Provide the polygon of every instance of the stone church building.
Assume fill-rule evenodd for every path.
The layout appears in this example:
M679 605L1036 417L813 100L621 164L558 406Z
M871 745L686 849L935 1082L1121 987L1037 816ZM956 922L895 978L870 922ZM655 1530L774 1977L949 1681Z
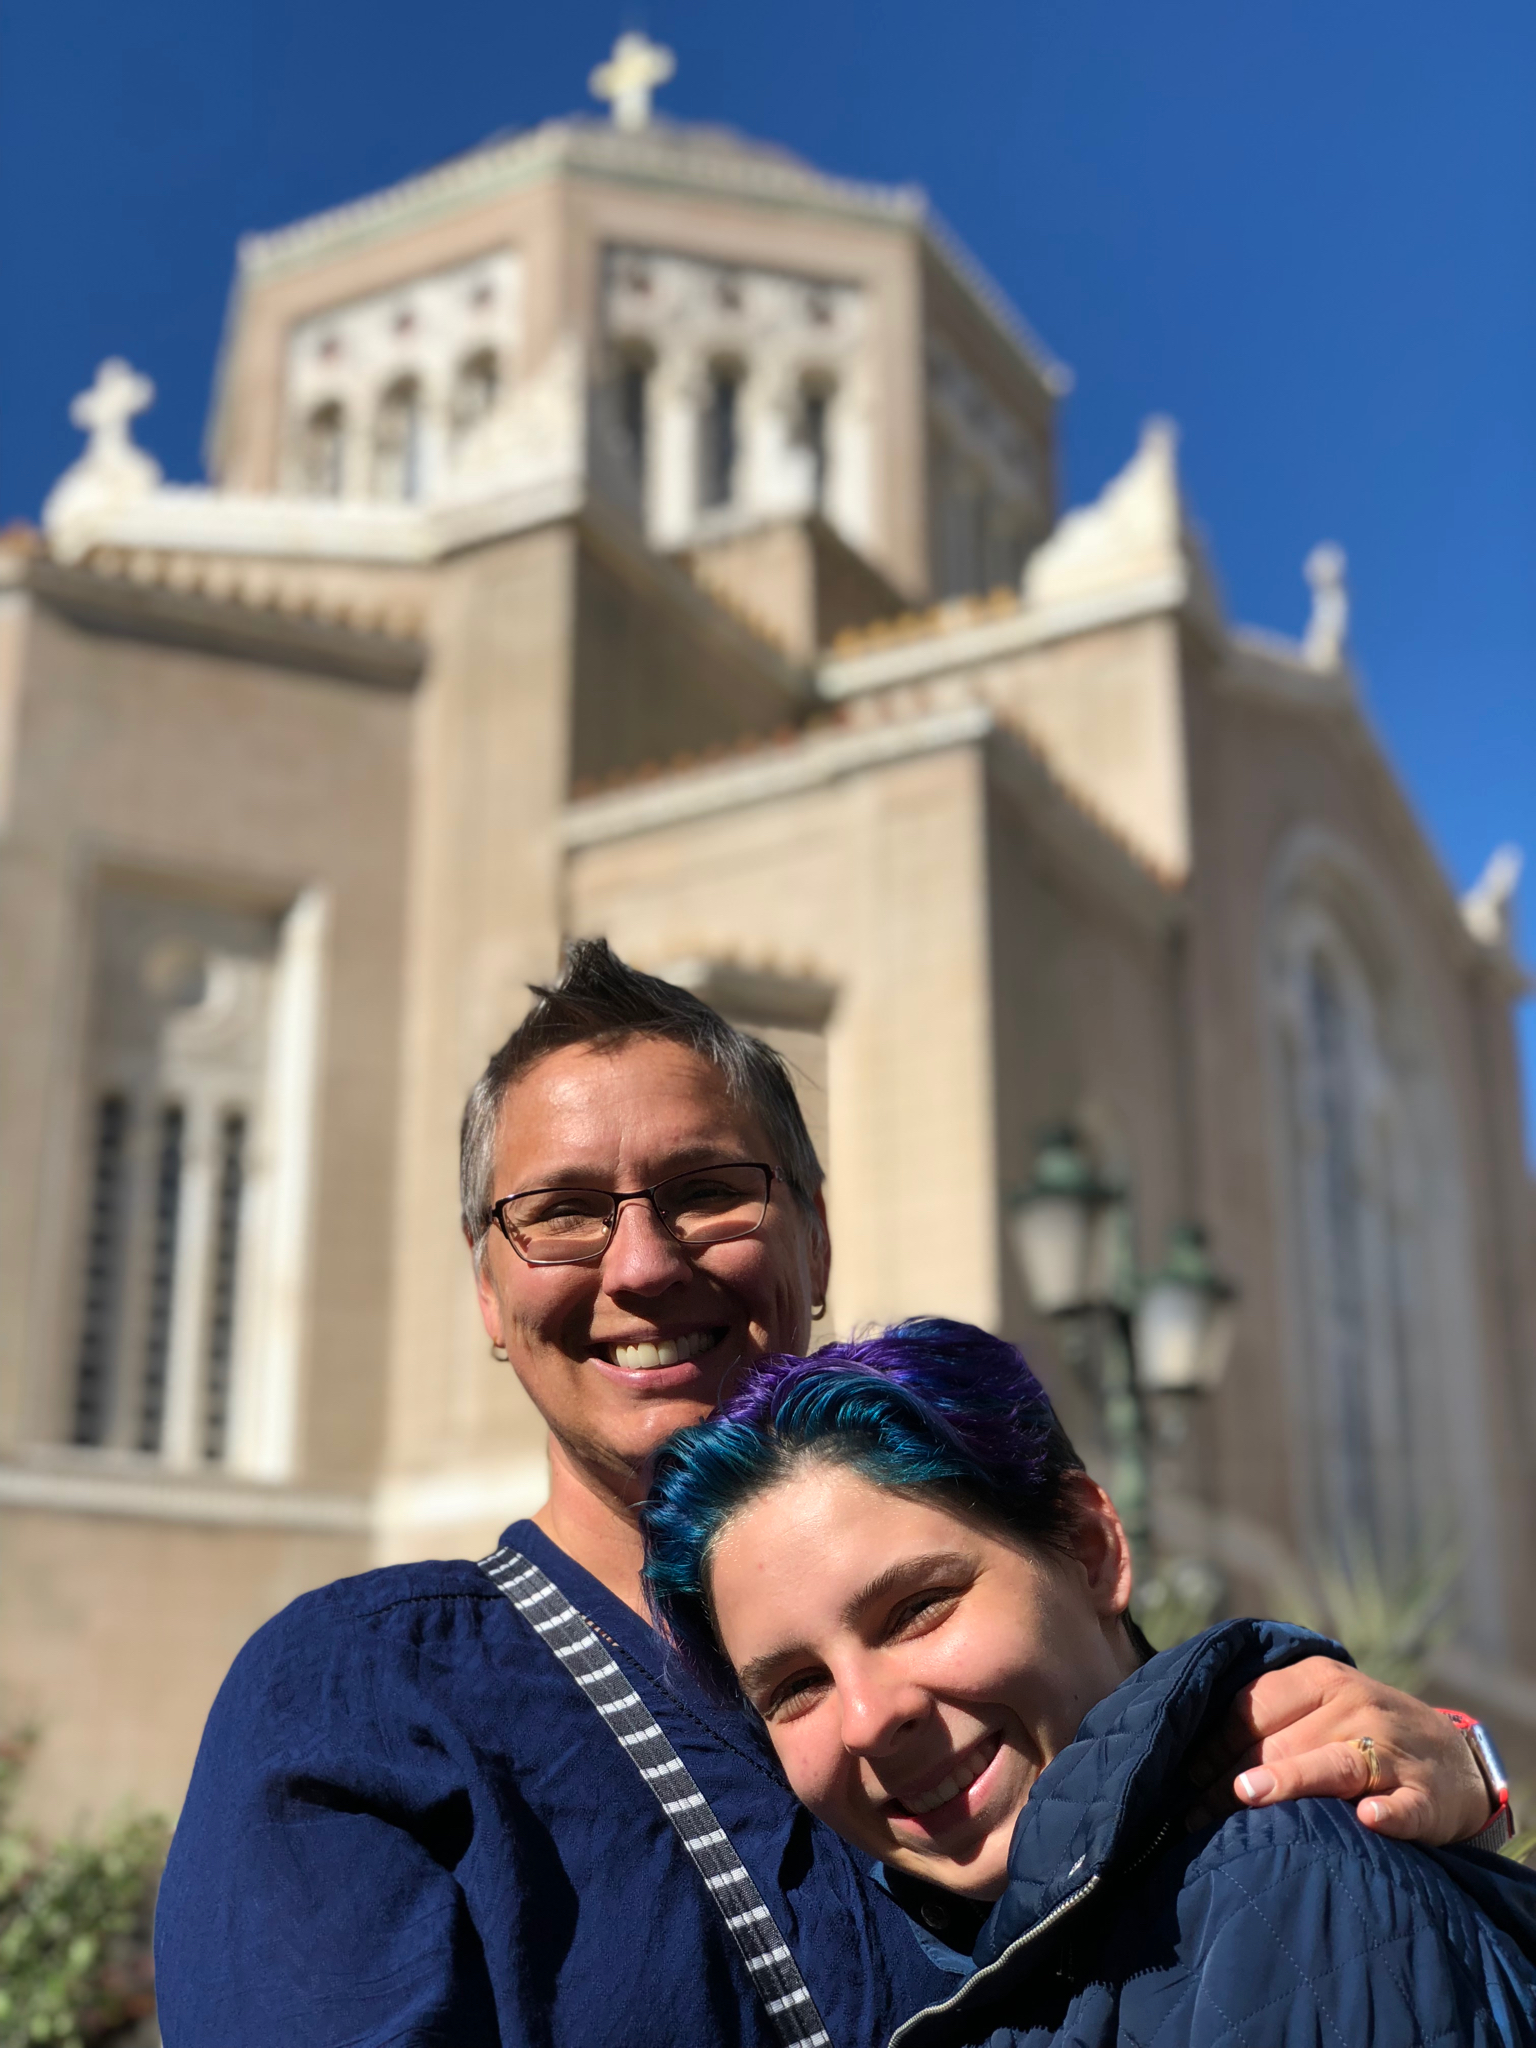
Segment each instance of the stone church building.
M75 406L88 443L30 529L0 542L0 1720L41 1729L34 1797L55 1818L127 1796L175 1808L210 1697L244 1636L300 1590L387 1559L480 1551L542 1496L542 1432L507 1370L489 1358L457 1222L456 1131L465 1092L571 934L604 934L631 961L690 985L792 1058L829 1171L836 1329L926 1309L978 1320L1025 1343L1090 1443L1093 1419L1025 1295L1007 1224L1043 1126L1071 1118L1133 1192L1142 1265L1156 1266L1172 1225L1196 1217L1241 1293L1234 1356L1156 1498L1166 1543L1218 1566L1234 1603L1274 1607L1292 1573L1368 1528L1389 1560L1452 1547L1465 1563L1442 1688L1536 1753L1536 1210L1523 1151L1508 860L1459 903L1372 731L1348 657L1341 558L1318 551L1312 626L1301 644L1231 622L1180 494L1173 430L1155 422L1093 503L1061 510L1054 419L1066 376L915 191L851 184L728 131L652 118L645 84L616 93L613 119L554 120L349 205L241 243L200 487L169 486L132 435L152 388L115 361Z

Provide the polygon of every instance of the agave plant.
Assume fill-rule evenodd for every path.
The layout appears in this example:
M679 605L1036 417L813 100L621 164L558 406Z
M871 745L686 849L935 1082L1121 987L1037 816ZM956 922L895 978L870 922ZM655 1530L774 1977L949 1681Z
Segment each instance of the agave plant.
M1347 1645L1359 1668L1384 1682L1414 1694L1422 1692L1433 1655L1454 1633L1452 1603L1463 1561L1455 1545L1425 1546L1394 1566L1383 1562L1374 1543L1362 1540L1349 1544L1315 1567L1309 1581L1297 1580L1285 1589L1285 1618L1333 1636Z

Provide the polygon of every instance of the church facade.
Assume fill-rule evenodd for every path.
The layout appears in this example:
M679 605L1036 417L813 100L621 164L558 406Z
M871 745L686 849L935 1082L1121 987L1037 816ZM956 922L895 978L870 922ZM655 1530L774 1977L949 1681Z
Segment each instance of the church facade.
M209 434L207 487L168 486L132 434L148 383L110 363L75 411L90 440L30 531L0 547L0 1715L41 1729L35 1798L56 1818L127 1796L174 1808L212 1692L244 1636L303 1588L386 1560L483 1550L542 1494L538 1419L484 1343L457 1221L456 1132L465 1093L571 935L603 933L627 959L690 985L791 1058L826 1165L836 1261L826 1329L930 1310L975 1319L1024 1342L1089 1447L1095 1418L1023 1290L1007 1222L1042 1128L1069 1118L1134 1198L1142 1266L1192 1217L1241 1291L1232 1367L1159 1472L1154 1514L1166 1549L1214 1563L1234 1604L1278 1609L1294 1576L1366 1535L1388 1565L1452 1548L1463 1564L1444 1685L1536 1755L1536 1210L1523 1151L1508 861L1458 903L1371 730L1348 657L1341 561L1315 555L1313 626L1299 645L1231 622L1180 495L1174 430L1156 421L1096 501L1060 512L1053 422L1065 375L916 193L848 184L731 133L652 120L645 87L616 91L614 121L560 120L242 247Z

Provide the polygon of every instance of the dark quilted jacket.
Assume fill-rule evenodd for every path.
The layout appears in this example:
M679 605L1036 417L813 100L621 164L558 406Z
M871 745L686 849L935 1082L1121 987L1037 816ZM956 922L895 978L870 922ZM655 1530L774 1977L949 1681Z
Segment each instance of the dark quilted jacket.
M1242 1686L1261 1672L1335 1646L1279 1624L1244 1621L1226 1624L1154 1659L1087 1715L1076 1739L1039 1778L1011 1842L1009 1887L982 1930L975 1953L978 1970L948 2002L915 2015L892 2038L891 2048L1048 2048L1312 2048L1433 2048L1433 2044L1536 2044L1536 1874L1474 1851L1422 1851L1372 1835L1344 1802L1310 1801L1238 1813L1216 1829L1187 1835L1178 1817L1190 1802L1182 1761Z

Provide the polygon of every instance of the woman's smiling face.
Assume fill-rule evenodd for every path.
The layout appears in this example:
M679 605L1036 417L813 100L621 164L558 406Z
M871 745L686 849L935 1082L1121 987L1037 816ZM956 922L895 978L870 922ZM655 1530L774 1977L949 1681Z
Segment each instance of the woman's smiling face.
M803 1803L839 1833L882 1861L966 1896L989 1900L1002 1894L1013 1827L1037 1776L1074 1735L1084 1714L1135 1668L1136 1658L1120 1620L1130 1593L1130 1563L1123 1532L1108 1498L1086 1475L1074 1480L1079 1511L1068 1555L1028 1545L941 1506L878 1485L844 1465L812 1462L745 1504L724 1527L711 1554L708 1589L720 1636L747 1698L761 1712L790 1784Z

